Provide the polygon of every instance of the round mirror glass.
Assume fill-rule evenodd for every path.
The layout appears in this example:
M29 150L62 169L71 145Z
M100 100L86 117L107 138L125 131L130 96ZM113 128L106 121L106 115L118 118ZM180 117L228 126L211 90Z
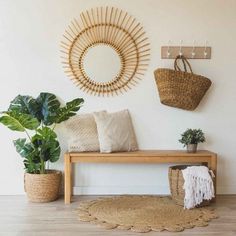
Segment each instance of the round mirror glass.
M104 83L108 82L112 80L119 74L121 67L121 61L119 56L117 52L111 47L107 45L102 44L98 44L98 45L89 48L87 52L84 56L83 62L84 70L87 76L92 80L99 83Z

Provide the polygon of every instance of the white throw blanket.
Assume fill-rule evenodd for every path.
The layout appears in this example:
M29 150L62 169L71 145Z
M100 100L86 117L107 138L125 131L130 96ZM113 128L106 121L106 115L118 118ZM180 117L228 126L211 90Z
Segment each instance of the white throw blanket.
M214 196L214 187L213 182L211 176L214 177L214 175L212 171L211 170L209 174L209 170L207 167L203 166L193 166L189 167L185 168L187 169L182 170L182 172L184 180L184 184L183 188L185 191L184 208L187 209L193 208L204 200L209 200L213 198Z

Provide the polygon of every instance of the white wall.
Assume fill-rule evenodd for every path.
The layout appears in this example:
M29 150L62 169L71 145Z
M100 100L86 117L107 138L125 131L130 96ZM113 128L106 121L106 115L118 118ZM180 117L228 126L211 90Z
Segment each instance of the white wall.
M6 109L10 101L18 94L30 94L35 96L42 91L49 91L56 94L65 101L78 97L85 98L85 104L81 112L88 112L103 109L113 111L128 108L132 115L139 144L141 149L179 149L183 147L177 142L181 132L190 127L203 129L207 137L207 142L201 147L219 153L218 178L218 187L219 193L236 193L236 156L235 141L236 126L235 122L236 110L235 104L236 98L235 58L236 50L235 44L236 40L236 0L230 0L114 0L7 0L0 0L0 110ZM113 98L102 98L90 96L80 91L64 74L60 60L59 43L62 39L63 32L72 19L79 16L80 12L88 8L106 5L115 6L126 10L140 21L145 28L151 44L151 60L149 68L145 76L138 86L127 93ZM209 77L214 83L200 105L194 112L175 109L160 104L153 73L157 67L172 67L173 60L160 60L160 49L162 45L166 45L169 39L176 43L181 39L187 44L192 44L193 40L202 45L207 38L212 48L212 60L192 60L193 71ZM168 193L167 165L106 165L92 164L78 166L75 177L75 192L80 193ZM0 168L0 194L23 194L23 167L21 159L14 149L11 141L20 135L0 126L1 163ZM61 128L58 128L61 142L65 152L66 142ZM63 158L53 167L63 169Z

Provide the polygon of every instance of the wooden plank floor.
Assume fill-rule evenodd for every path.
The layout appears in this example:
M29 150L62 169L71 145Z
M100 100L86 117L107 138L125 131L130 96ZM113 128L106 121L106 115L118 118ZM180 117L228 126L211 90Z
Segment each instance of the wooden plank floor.
M178 235L192 236L190 235L199 236L209 236L207 235L221 236L236 235L236 196L225 195L218 197L217 202L213 204L216 208L220 218L212 221L208 227L198 227L186 230L180 233L159 232L152 232L144 234L134 233L130 231L112 230L105 230L91 224L77 221L76 209L78 206L78 201L93 199L97 196L79 196L73 197L73 202L69 205L64 205L63 198L51 203L38 204L27 202L26 196L0 196L0 235L3 236L73 236L93 236L97 235L108 236L141 235L149 236L160 235L164 236L171 235L180 236Z

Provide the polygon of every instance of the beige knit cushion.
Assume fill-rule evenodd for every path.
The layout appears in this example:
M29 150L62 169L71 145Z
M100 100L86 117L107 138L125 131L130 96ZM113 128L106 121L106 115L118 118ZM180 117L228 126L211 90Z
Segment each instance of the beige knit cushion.
M69 137L68 144L68 148L70 152L82 152L95 151L99 151L99 144L97 130L96 124L94 118L92 114L82 114L73 117L69 119L66 123L66 127L68 131Z
M124 151L134 151L138 149L138 147L133 127L130 115L127 109L119 112L112 113L102 112L94 112L94 116L97 126L99 141L100 147L100 151L106 153Z

